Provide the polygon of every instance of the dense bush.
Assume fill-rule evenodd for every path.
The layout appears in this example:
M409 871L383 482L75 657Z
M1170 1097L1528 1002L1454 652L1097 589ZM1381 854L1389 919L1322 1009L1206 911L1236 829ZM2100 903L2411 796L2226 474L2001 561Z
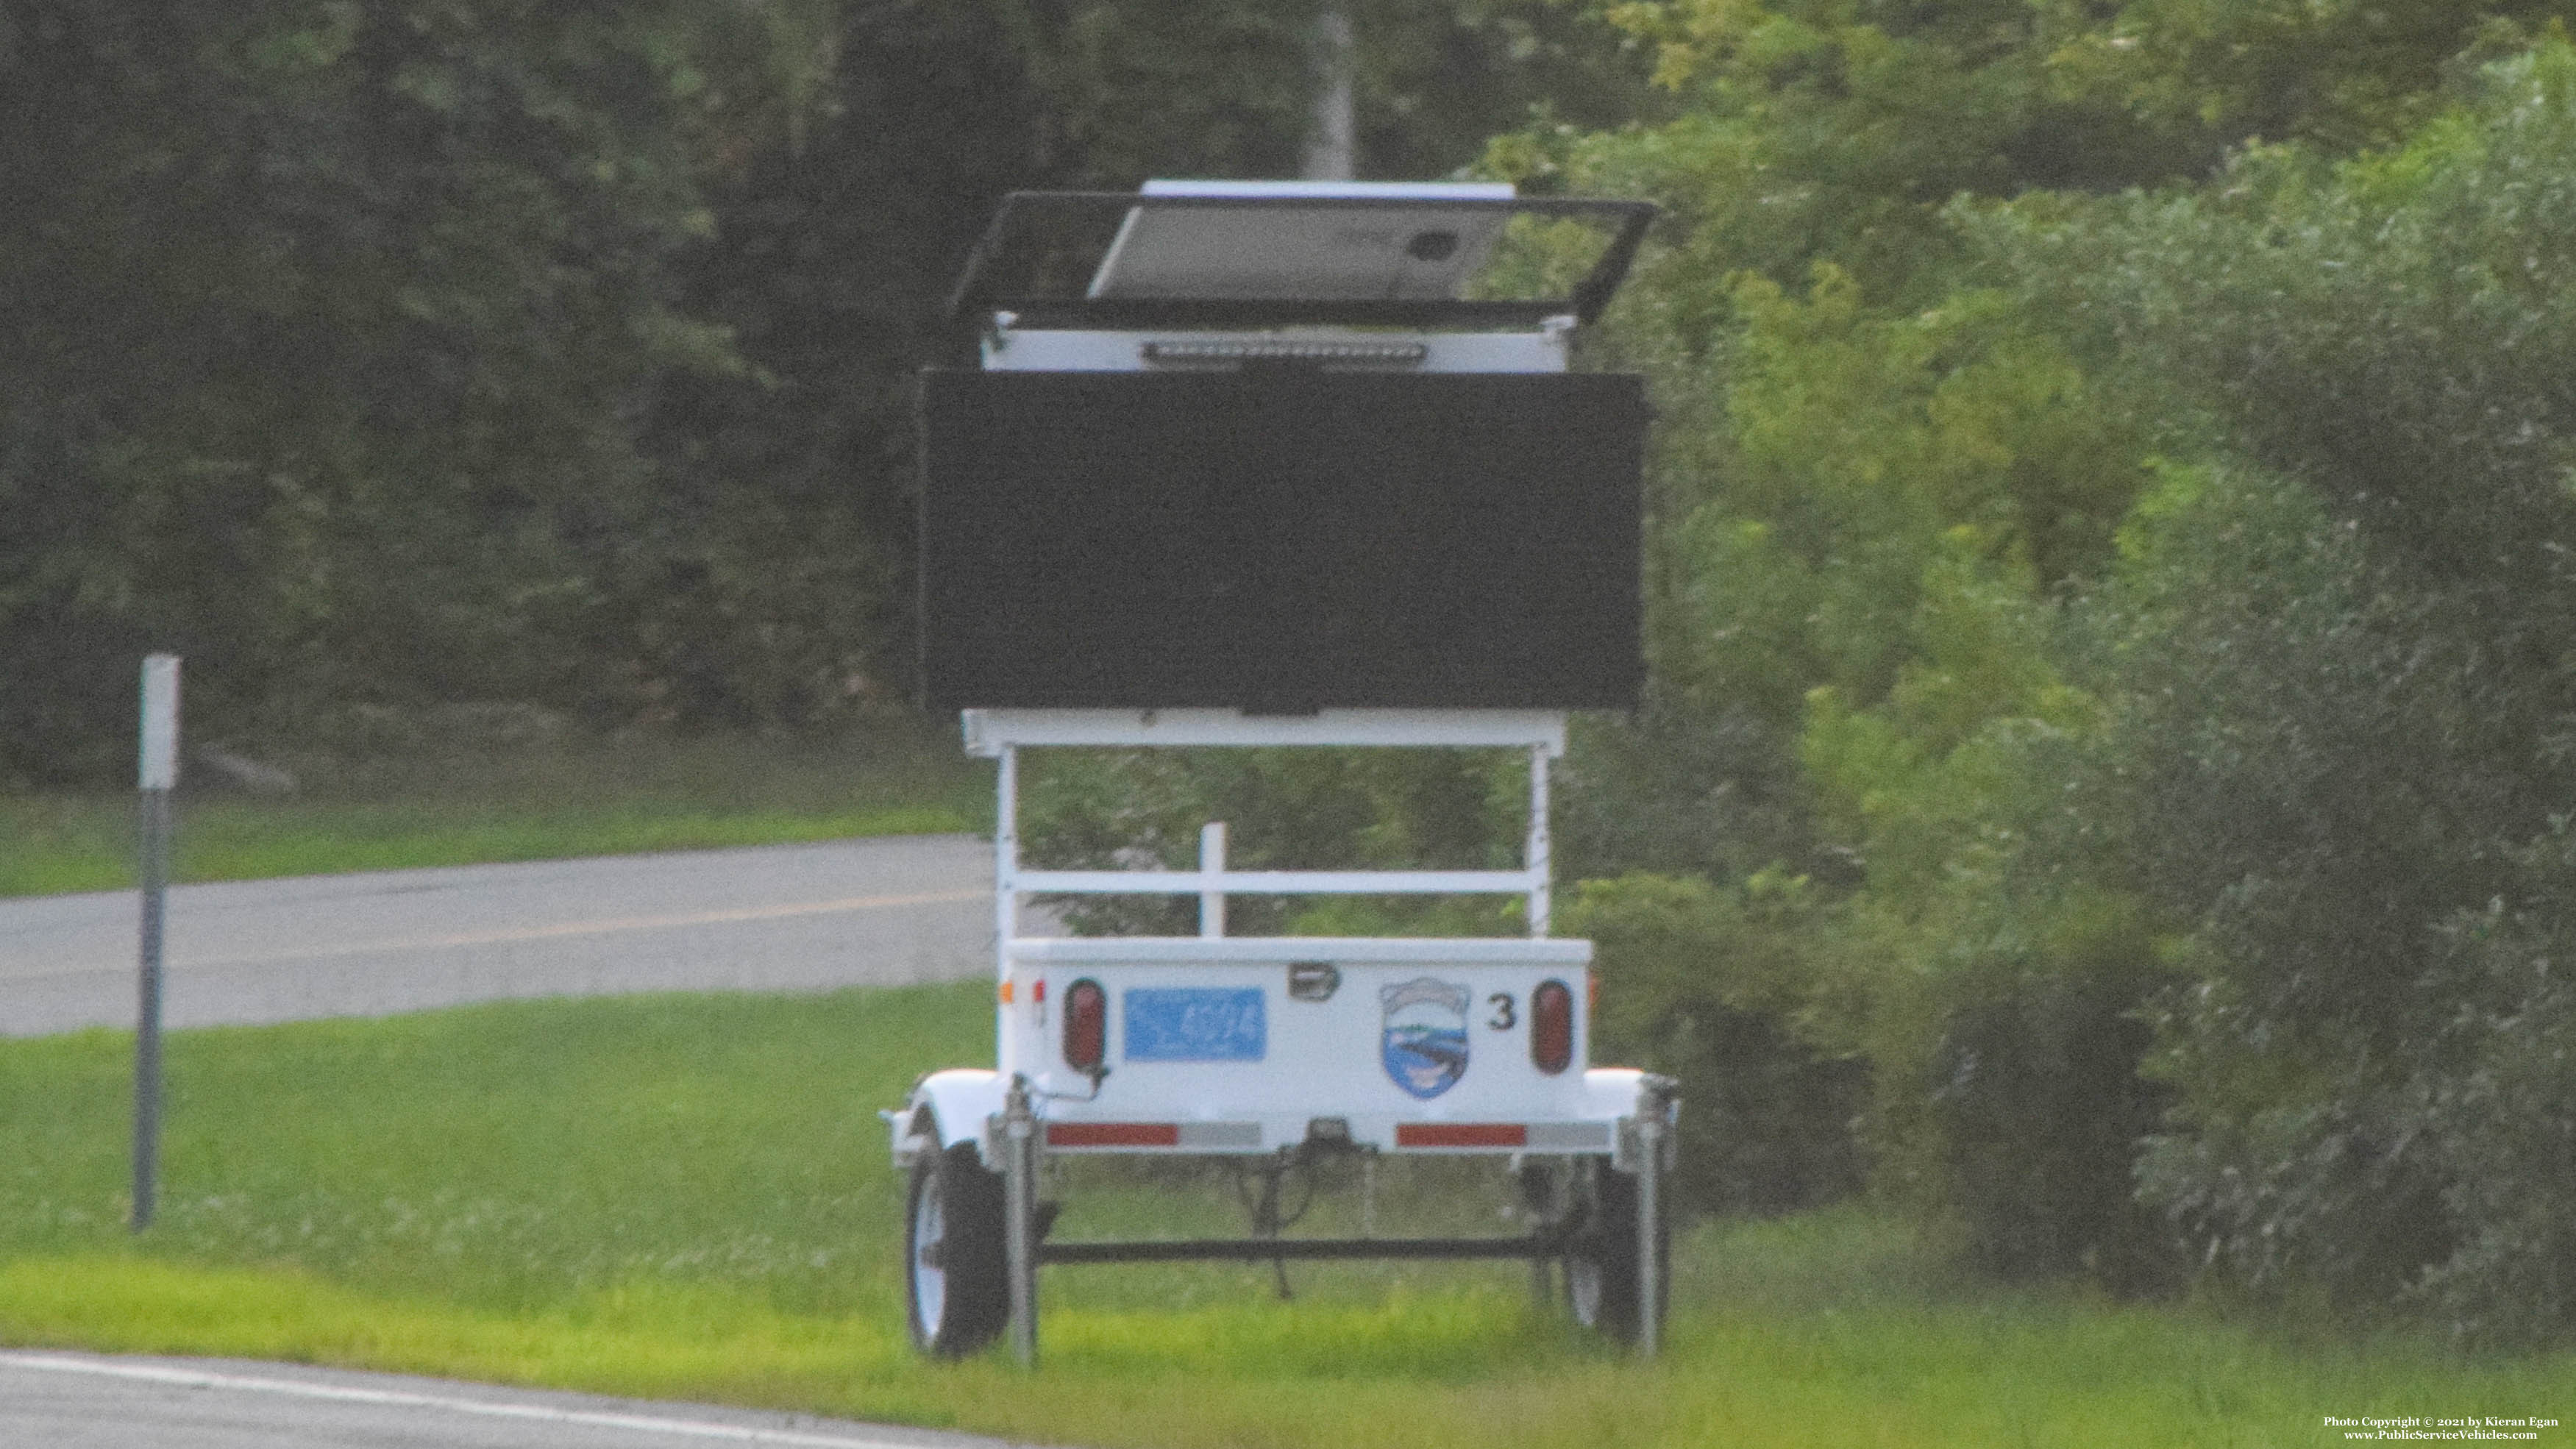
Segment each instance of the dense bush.
M2082 1273L2123 1295L2178 1287L2185 1268L2177 1236L2164 1218L2138 1202L2134 1180L2138 1140L2161 1125L2173 1093L2138 1073L2153 1038L2140 1013L2156 975L2116 956L2089 969L2020 972L1966 991L1945 1017L1929 1075L1927 1115L1943 1156L1947 1191L1976 1264L2002 1277Z
M1950 1216L1989 1267L2092 1272L2143 1289L2196 1262L2262 1285L2321 1284L2351 1303L2436 1305L2465 1331L2504 1334L2570 1327L2561 1235L2572 1169L2549 1111L2566 923L2542 869L2576 770L2570 472L2576 65L2560 42L2525 50L2554 5L2217 11L2185 3L1858 12L1821 2L1625 6L1688 105L1684 118L1641 135L1528 134L1495 155L1524 174L1651 188L1681 220L1619 316L1667 411L1649 581L1657 677L1710 738L1737 742L1698 799L1785 777L1782 857L1820 865L1794 1014L1803 1035L1870 1064L1865 1136L1880 1187ZM2032 137L2084 137L2081 168Z
M2194 980L2161 1003L2157 1073L2180 1093L2179 1113L2148 1154L2143 1182L2215 1263L2255 1286L2317 1283L2358 1306L2427 1300L2466 1332L2526 1334L2576 1308L2547 1265L2563 1215L2529 1216L2525 1205L2576 1189L2567 1155L2545 1148L2568 1130L2564 1105L2532 1093L2556 1068L2547 1055L2566 1002L2548 967L2572 942L2550 793L2563 786L2548 759L2501 748L2491 731L2509 720L2495 671L2446 624L2443 592L2408 586L2415 573L2375 562L2360 530L2334 521L2312 492L2268 475L2189 474L2165 495L2135 578L2103 601L2123 600L2124 725L2107 749L2127 774L2137 874L2152 895L2195 917Z
M1868 1095L1865 1063L1809 1041L1802 1006L1812 990L1812 908L1804 880L1757 874L1740 892L1686 877L1630 874L1585 883L1566 912L1566 932L1593 939L1601 999L1594 1019L1593 1060L1646 1067L1678 1079L1683 1099L1678 1177L1686 1200L1706 1210L1775 1214L1832 1201L1859 1188L1865 1168L1855 1129Z
M2222 193L2130 200L2086 222L2029 226L2004 251L2120 365L2150 371L2236 465L2170 469L2127 528L2120 578L2086 605L2108 643L2100 685L2112 713L2102 757L2119 775L2129 876L2164 913L2191 926L2192 981L2162 1003L2156 1073L2179 1093L2178 1113L2145 1162L2144 1185L2219 1265L2256 1284L2318 1283L2352 1304L2429 1303L2465 1333L2519 1334L2576 1327L2562 1214L2529 1209L2576 1193L2564 1102L2550 1100L2566 1000L2548 968L2576 943L2564 896L2563 812L2576 787L2576 658L2565 625L2575 614L2576 300L2562 256L2576 223L2576 51L2555 43L2490 72L2478 106L2429 125L2402 151L2330 167L2286 151L2247 157Z

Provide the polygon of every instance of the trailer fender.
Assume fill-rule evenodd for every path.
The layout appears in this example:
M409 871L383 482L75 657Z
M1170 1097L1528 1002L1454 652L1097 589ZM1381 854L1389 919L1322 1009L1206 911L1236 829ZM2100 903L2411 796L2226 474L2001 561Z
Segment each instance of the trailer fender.
M987 1069L948 1069L924 1075L915 1085L902 1111L882 1114L891 1129L897 1168L907 1170L923 1151L943 1151L961 1142L974 1142L985 1165L998 1171L1001 1160L996 1145L988 1141L987 1123L1003 1111L1007 1087L999 1072Z
M1670 1082L1634 1068L1587 1068L1583 1078L1588 1118L1614 1120L1618 1123L1611 1166L1625 1174L1637 1171L1635 1123L1638 1117L1650 1110L1660 1110L1663 1120L1663 1166L1669 1170L1676 1161L1676 1141L1671 1131L1678 1117L1679 1101L1672 1096Z

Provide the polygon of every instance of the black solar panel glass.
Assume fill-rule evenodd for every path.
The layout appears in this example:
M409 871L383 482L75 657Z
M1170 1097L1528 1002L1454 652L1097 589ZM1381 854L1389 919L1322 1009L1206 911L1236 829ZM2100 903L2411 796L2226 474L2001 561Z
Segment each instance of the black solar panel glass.
M1639 476L1645 412L1636 378L1605 375L1370 374L1257 369L1236 373L1166 374L933 371L925 376L922 607L925 693L933 707L1227 706L1290 714L1328 706L1631 707L1642 670L1638 640Z

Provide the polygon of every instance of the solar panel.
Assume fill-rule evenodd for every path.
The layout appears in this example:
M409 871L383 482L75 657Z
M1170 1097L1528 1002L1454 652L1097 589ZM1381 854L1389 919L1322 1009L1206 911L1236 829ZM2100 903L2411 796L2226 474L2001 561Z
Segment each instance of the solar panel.
M1561 316L1591 321L1605 305L1637 253L1655 208L1644 202L1577 198L1513 198L1507 185L1443 184L1158 182L1132 193L1023 192L1010 194L970 258L950 306L959 321L1008 314L1007 326L1110 329L1338 324L1441 328L1534 327Z
M1512 200L1509 184L1264 183L1152 181L1140 193L1150 197L1296 198L1312 204L1254 209L1129 208L1088 289L1089 300L1221 298L1245 300L1440 301L1457 299L1484 263L1512 213L1490 208L1468 210L1439 202ZM1413 208L1382 204L1402 201L1432 203ZM1339 204L1353 201L1380 203L1362 208Z

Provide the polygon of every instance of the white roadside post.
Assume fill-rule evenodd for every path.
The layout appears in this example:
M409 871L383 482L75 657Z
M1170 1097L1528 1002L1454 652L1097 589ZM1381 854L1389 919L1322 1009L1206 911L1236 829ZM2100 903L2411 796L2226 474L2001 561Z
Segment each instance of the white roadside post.
M1224 822L1211 821L1202 826L1200 841L1200 872L1204 879L1200 895L1200 935L1205 938L1225 937L1226 892L1221 881L1227 870L1227 828Z
M141 902L131 1227L138 1233L151 1225L155 1210L160 1107L162 990L165 909L172 829L171 796L178 778L180 658L156 653L144 659L141 678L141 721L139 757Z
M1638 1349L1648 1358L1658 1354L1661 1346L1666 1272L1661 1181L1669 1148L1667 1132L1672 1086L1668 1079L1650 1075L1641 1082L1637 1128L1639 1161L1638 1182Z
M1541 743L1529 746L1530 811L1525 852L1525 866L1530 878L1526 910L1528 934L1533 938L1547 938L1551 925L1552 842L1549 829L1548 748Z

